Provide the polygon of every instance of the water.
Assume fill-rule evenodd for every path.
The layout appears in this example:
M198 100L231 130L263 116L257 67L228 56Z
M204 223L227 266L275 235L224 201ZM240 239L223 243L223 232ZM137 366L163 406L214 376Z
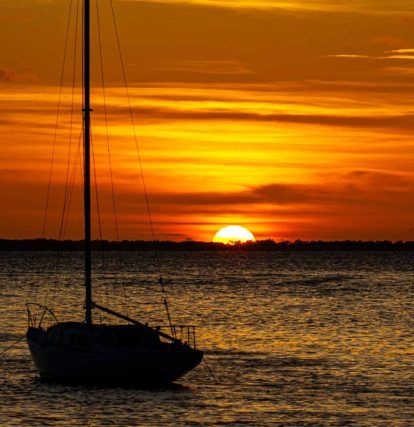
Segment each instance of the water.
M203 425L364 426L412 426L414 416L414 341L413 334L414 286L414 253L160 253L163 276L174 280L166 285L174 323L198 324L198 344L205 350L207 360L217 379L216 384L204 365L200 366L181 380L179 386L155 390L101 387L73 387L41 383L37 378L24 340L0 357L0 421L2 425L59 426ZM82 318L82 257L76 253L63 254L59 259L52 253L0 253L0 346L5 349L24 333L26 325L25 300L46 301L56 309L59 320ZM97 301L153 324L167 324L157 283L158 263L153 253L96 253L95 264L95 297ZM95 321L106 320L97 314Z

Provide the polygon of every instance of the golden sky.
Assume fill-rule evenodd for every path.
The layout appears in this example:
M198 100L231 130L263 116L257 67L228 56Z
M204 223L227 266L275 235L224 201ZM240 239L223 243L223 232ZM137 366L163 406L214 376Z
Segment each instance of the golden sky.
M172 0L156 1L114 0L131 100L157 239L210 240L220 227L232 224L244 225L260 239L414 239L414 2L401 0L276 1L272 0ZM0 0L0 127L1 145L0 168L0 238L37 237L41 235L55 124L69 0ZM120 239L151 239L128 108L107 0L100 0L100 6L111 156ZM81 238L80 164L74 169L78 143L80 99L74 98L76 117L69 149L71 91L75 33L72 25L65 71L61 113L59 118L46 237L57 237L60 226L69 150L70 158L69 175L74 177L74 189L65 238ZM103 238L115 238L105 121L97 49L94 49L93 137ZM93 23L93 47L97 48L97 23ZM75 15L77 0L73 0L72 19ZM94 237L99 236L95 220Z

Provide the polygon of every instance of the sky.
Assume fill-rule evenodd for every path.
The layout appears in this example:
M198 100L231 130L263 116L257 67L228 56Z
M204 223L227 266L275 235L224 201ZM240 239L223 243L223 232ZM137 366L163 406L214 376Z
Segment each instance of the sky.
M293 240L381 239L414 240L414 2L399 0L329 0L168 0L161 1L113 0L137 142L134 134L110 8L109 0L100 0L99 9L105 89L103 97L95 1L92 1L93 148L95 161L93 173L94 238L152 239L142 182L143 171L155 236L162 240L211 240L217 230L229 224L247 227L258 239ZM81 101L80 96L80 26L76 32L77 0L0 0L0 200L0 238L82 238L81 164L79 147ZM71 14L60 108L57 115L65 37L70 8ZM45 212L49 175L51 179L47 216ZM137 159L136 141L142 167Z

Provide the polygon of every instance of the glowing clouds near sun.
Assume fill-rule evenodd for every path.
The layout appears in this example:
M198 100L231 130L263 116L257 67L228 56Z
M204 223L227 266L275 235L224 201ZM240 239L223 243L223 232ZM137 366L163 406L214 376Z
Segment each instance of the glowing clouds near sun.
M230 244L234 244L240 242L242 243L250 241L255 241L255 237L250 231L243 227L239 226L228 226L221 229L214 235L213 242L220 243Z

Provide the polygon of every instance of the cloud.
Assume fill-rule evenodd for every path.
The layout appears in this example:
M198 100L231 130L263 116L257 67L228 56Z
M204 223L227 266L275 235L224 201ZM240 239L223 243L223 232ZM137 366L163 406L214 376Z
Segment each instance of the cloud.
M414 48L403 48L405 49L400 49L392 50L391 53L396 54L406 54L413 53L414 55Z
M247 206L270 204L288 206L288 205L309 204L322 200L321 194L326 194L327 189L322 185L308 185L277 183L265 184L267 185L253 186L240 191L228 192L213 191L207 192L185 192L151 193L150 198L151 204L156 207L158 213L165 205L172 215L171 207L174 206L174 210L181 211L201 212L217 208L223 212L223 207L225 207L225 212L229 212L229 208L234 213ZM123 192L119 199L126 201L131 200L131 194L129 194L130 189ZM109 188L104 190L109 192ZM109 196L109 193L103 197ZM140 203L144 203L143 199Z
M332 13L333 12L348 12L377 14L388 13L392 12L399 15L399 17L406 16L413 11L412 3L407 0L395 0L390 4L392 2L377 0L366 0L362 2L359 0L338 0L334 2L327 0L154 0L155 3L166 4L193 5L197 6L226 8L235 9L252 9L297 11L322 12ZM130 2L148 3L148 0L126 0Z
M355 54L334 54L330 55L325 55L321 57L328 58L345 58L352 59L357 58L355 59L364 58L372 59L372 57L367 55Z
M412 60L414 59L414 55L405 54L405 55L404 55L400 53L396 54L389 54L385 56L374 56L355 54L340 54L326 55L322 57L329 58L336 58L353 59L357 59L380 60Z
M373 38L371 42L371 43L375 45L379 45L384 47L387 49L400 49L407 48L411 45L410 44L409 42L403 39L388 35L384 35L382 36Z
M400 67L394 66L396 67L386 67L382 70L384 75L393 76L403 76L411 78L414 77L414 68L412 67Z
M386 49L403 48L413 43L411 33L394 30L395 20L383 15L377 15L379 11L394 13L402 9L408 9L408 3L401 2L342 0L337 1L287 0L235 0L165 1L157 4L153 1L123 1L115 6L121 30L121 43L125 48L125 64L129 83L165 81L232 82L239 81L251 83L316 79L338 79L373 80L372 70L379 64L362 64L358 70L355 63L333 65L319 59L327 54L369 56L380 45ZM27 41L14 50L12 42L3 57L12 68L23 69L27 58L33 73L38 74L41 82L53 84L59 79L59 67L64 37L63 19L67 12L63 1L37 2L27 0L18 2L36 16L36 25L24 26L21 36ZM110 61L109 57L117 52L108 39L105 55L107 59L105 65L107 82L120 84L119 61ZM7 41L15 31L10 24L0 29L0 35ZM339 10L372 12L373 16L357 15L350 13L330 13ZM45 10L52 7L54 19L50 19ZM384 31L391 35L381 35ZM360 51L361 45L367 49ZM46 29L39 33L38 28ZM109 12L103 7L102 12Z
M34 74L30 72L25 72L21 73L11 69L3 67L0 66L0 82L4 82L8 83L12 82L19 83L32 83L38 81L38 77Z
M184 60L180 61L167 61L164 66L160 67L158 70L163 71L176 71L200 74L216 74L220 75L227 74L250 74L253 72L250 70L240 62L228 60Z
M395 61L414 60L414 48L402 48L400 49L394 49L386 51L379 55L375 54L370 55L354 53L345 53L325 55L321 57L325 58L333 58L357 60L362 59L362 60L381 61Z
M156 122L203 122L275 124L299 124L360 129L386 129L400 133L414 130L414 115L411 105L411 101L404 96L414 89L413 85L398 83L393 85L359 84L352 82L311 82L297 87L290 85L248 85L198 87L190 86L164 86L149 88L144 87L130 89L134 115L141 125L149 125ZM8 90L0 98L0 103L3 113L0 124L5 125L27 126L32 129L50 126L56 111L56 97L40 90L35 92L22 94ZM129 107L123 104L124 98L119 88L108 88L107 100L113 134L126 137L125 126L129 118ZM94 99L94 122L98 127L98 133L103 131L103 112L101 95L98 91ZM70 126L70 95L63 100L59 124L60 130ZM383 72L392 73L402 72L413 73L412 68L384 68ZM364 92L376 92L375 103L370 103ZM342 89L346 87L346 92L338 93L338 86Z
M157 120L161 119L166 120L205 121L213 121L217 120L233 122L287 123L330 126L364 128L389 128L403 130L410 130L414 129L414 114L388 115L387 114L366 116L357 115L351 116L330 114L294 114L251 112L244 112L239 110L223 109L217 109L193 111L181 109L165 108L156 108L134 107L134 114L142 119ZM127 110L122 109L118 109L116 114L124 116Z
M321 184L270 183L265 185L255 186L236 192L205 192L171 193L167 194L159 193L150 197L154 204L184 206L191 210L196 206L215 207L213 206L229 207L252 205L305 205L316 206L322 204L327 205L360 203L363 201L368 204L378 198L382 200L384 194L407 192L413 185L413 177L409 175L365 170L355 170L344 174L340 174L334 177L324 176ZM381 194L372 191L381 187Z

